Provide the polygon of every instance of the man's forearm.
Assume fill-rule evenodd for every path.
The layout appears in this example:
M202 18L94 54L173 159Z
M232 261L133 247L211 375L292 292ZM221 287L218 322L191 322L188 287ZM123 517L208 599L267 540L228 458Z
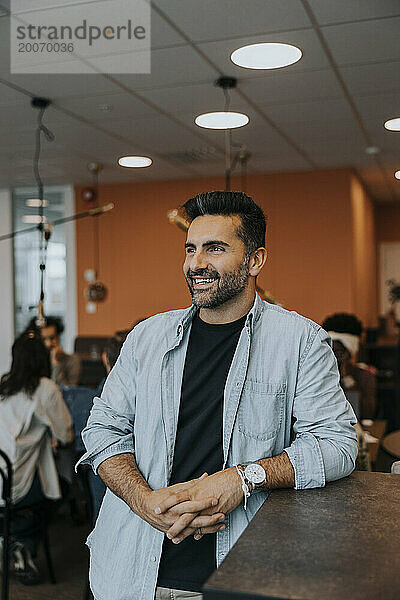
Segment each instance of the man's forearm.
M134 455L130 453L116 455L109 458L102 462L98 468L98 473L106 485L116 495L126 502L131 509L139 516L143 518L145 498L151 490L137 467Z
M292 488L295 484L295 476L293 467L286 452L282 452L280 455L270 458L266 458L255 461L265 469L267 477L266 489L285 488Z
M214 533L224 526L222 523L226 515L216 510L209 516L198 516L201 511L217 506L217 498L209 497L193 502L187 502L172 508L164 514L157 510L157 506L162 502L163 498L169 496L170 492L187 489L193 486L194 480L154 491L148 485L138 468L133 454L127 453L113 456L102 462L98 468L98 473L110 490L128 504L134 513L158 530L167 533L171 527L181 517L191 533L194 534L197 528L201 527L204 533Z

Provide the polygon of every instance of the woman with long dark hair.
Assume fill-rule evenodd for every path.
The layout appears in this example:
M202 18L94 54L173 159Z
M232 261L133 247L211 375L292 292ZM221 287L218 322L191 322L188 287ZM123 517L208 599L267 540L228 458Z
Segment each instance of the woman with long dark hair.
M12 350L12 363L10 372L3 375L0 381L0 447L9 457L13 466L13 478L12 499L17 507L27 506L43 499L56 500L61 499L61 491L52 448L58 441L64 444L73 441L72 420L58 387L50 378L51 369L49 354L40 336L34 332L28 332L21 335L14 343ZM23 583L31 585L39 582L40 578L37 568L32 559L36 552L38 539L32 522L25 516L18 517L18 512L13 521L13 557L17 578Z

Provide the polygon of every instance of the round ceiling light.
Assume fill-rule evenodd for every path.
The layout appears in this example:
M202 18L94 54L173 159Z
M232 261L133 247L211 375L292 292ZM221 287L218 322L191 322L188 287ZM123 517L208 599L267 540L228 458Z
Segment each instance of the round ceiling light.
M120 166L132 168L141 168L150 166L153 162L151 158L143 156L125 156L118 159L118 163Z
M302 56L302 51L297 47L289 44L281 43L271 43L270 42L247 45L238 49L231 53L231 59L233 63L244 68L253 69L275 69L287 66L297 62Z
M399 170L394 173L395 178L400 180L400 170Z
M388 130L393 131L400 131L400 117L399 117L388 120L384 123L384 127Z
M200 127L211 129L230 129L242 127L249 122L249 118L246 114L230 111L221 111L219 112L212 112L201 114L195 118L195 123Z

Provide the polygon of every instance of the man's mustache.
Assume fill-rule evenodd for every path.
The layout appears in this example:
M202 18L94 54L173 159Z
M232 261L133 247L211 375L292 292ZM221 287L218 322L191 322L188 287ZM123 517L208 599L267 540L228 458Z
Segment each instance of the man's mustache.
M200 277L214 278L218 278L220 277L218 272L216 271L209 271L206 269L199 269L195 271L193 271L189 270L186 275L187 278Z

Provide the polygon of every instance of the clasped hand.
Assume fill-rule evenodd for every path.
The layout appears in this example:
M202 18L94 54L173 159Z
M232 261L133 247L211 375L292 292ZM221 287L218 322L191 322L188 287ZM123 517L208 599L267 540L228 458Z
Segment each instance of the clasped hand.
M195 539L200 539L205 533L213 533L225 528L224 520L227 515L239 505L243 497L240 479L234 468L218 472L210 476L204 475L200 478L153 491L150 496L148 522L159 530L164 531L169 539L177 544L190 535L194 535Z

